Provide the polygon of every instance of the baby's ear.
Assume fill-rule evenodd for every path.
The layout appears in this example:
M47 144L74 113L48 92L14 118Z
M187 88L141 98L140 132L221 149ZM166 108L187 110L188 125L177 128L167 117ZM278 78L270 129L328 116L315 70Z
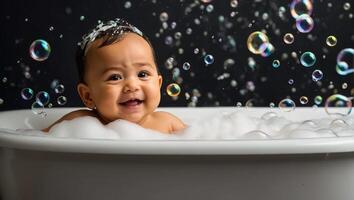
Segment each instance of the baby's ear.
M90 94L90 90L87 85L83 83L79 83L77 86L77 90L82 101L85 105L87 107L91 109L94 109L95 105L93 99L92 99Z
M159 80L159 86L161 89L162 85L162 82L163 80L161 75L158 75L158 80L159 78L158 82Z

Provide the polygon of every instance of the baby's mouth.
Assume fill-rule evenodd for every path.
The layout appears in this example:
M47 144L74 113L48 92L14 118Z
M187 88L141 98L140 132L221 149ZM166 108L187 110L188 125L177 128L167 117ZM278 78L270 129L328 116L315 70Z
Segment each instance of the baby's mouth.
M133 99L131 100L126 101L118 104L121 104L119 105L130 106L134 106L139 105L144 101L142 100L137 99Z

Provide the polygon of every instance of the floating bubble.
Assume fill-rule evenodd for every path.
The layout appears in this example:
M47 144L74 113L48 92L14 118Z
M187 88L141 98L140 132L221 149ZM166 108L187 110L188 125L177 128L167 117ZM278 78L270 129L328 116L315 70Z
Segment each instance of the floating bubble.
M209 54L204 57L204 61L206 65L209 65L214 63L214 57L211 55Z
M288 84L292 85L294 82L294 80L293 79L289 79L288 82Z
M304 14L311 15L313 10L313 6L311 0L293 0L291 4L290 5L290 11L292 16L296 19L300 16Z
M305 52L301 55L300 60L301 64L306 67L310 67L314 65L316 61L316 56L311 52Z
M314 27L314 22L312 18L308 15L306 14L304 14L300 16L296 19L296 27L299 32L303 33L307 33L311 31Z
M238 107L242 107L242 103L241 102L237 102L236 105Z
M334 36L328 36L326 39L326 44L331 47L335 46L337 43L337 38Z
M4 102L4 101L1 97L0 99L0 104L1 106Z
M325 111L330 115L338 115L345 116L350 114L352 109L352 104L351 99L343 95L339 94L335 94L327 98L326 102L325 103ZM340 108L342 109L337 109Z
M274 46L270 43L263 43L260 48L260 49L264 49L261 53L261 54L263 57L267 57L271 55L274 51Z
M24 100L28 100L32 98L34 94L33 90L30 88L23 88L21 91L21 96Z
M348 86L347 83L343 83L342 85L342 89L347 89Z
M275 107L275 103L271 102L270 102L269 106L270 108L274 108Z
M347 48L340 51L337 56L337 61L336 70L338 74L342 75L346 75L354 72L354 49L352 48Z
M169 84L166 89L168 95L172 97L177 96L180 94L181 90L180 86L178 84L174 83L170 84Z
M314 70L312 74L312 80L316 82L322 79L323 77L323 72L320 70Z
M288 44L292 44L294 42L294 38L293 34L289 33L286 33L283 38L284 43Z
M80 21L84 21L85 20L85 16L80 16Z
M44 40L40 39L33 41L31 45L30 46L29 51L30 55L34 60L38 61L42 61L46 60L49 56L51 51L50 45Z
M300 99L300 103L303 104L303 105L308 103L308 98L305 96L301 96Z
M211 4L210 4L206 7L206 11L210 13L211 12L214 10L214 6Z
M236 8L238 5L238 0L232 0L230 1L230 5L232 8Z
M186 62L184 63L182 68L185 70L189 70L191 65L189 64L191 63Z
M290 112L294 110L296 106L293 100L287 98L282 100L281 100L278 105L278 107L279 107L281 111L288 112Z
M247 40L247 46L249 50L250 51L255 54L261 54L265 49L267 47L261 44L268 43L269 43L269 41L268 36L263 33L259 31L257 31L250 34Z
M130 1L126 1L124 5L125 8L128 9L132 7L132 3Z
M321 96L317 96L314 98L314 102L316 105L320 105L321 104L323 99L322 98Z
M348 10L351 8L351 4L347 2L343 4L343 9L347 11Z
M59 105L65 105L67 102L67 98L64 96L59 96L57 99L58 106Z
M161 22L166 22L167 21L169 17L167 13L165 12L163 12L161 13L159 18Z
M50 97L48 93L44 91L41 91L37 93L36 96L36 102L37 102L44 106L48 104L50 99Z
M31 106L31 110L34 114L39 115L42 117L46 117L46 113L44 109L44 105L39 102L35 101Z
M278 60L273 60L272 66L275 68L278 68L280 65L280 61Z
M63 93L65 88L64 85L60 84L58 85L54 88L55 93L59 94Z
M249 99L245 104L245 106L249 108L250 107L254 107L256 104L256 100L254 99Z

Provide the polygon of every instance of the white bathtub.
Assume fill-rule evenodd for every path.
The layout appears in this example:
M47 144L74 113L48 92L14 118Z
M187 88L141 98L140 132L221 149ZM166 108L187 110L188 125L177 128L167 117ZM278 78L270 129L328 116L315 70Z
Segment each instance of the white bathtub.
M153 200L212 199L222 200L249 199L275 200L279 199L296 200L303 199L320 200L348 200L354 198L354 137L322 138L312 139L217 141L129 141L62 138L32 136L10 133L4 130L0 134L0 163L1 195L3 200L76 200L117 199L128 200L149 199ZM28 128L42 129L61 116L75 108L58 108L48 110L48 116L45 120L33 115L30 110L0 112L0 127L9 129ZM237 108L168 108L162 109L173 113L181 118L188 124L197 118L208 114L229 111ZM288 118L302 120L318 118L325 116L324 109L301 108L289 113L281 113ZM249 115L260 116L270 108L241 109Z

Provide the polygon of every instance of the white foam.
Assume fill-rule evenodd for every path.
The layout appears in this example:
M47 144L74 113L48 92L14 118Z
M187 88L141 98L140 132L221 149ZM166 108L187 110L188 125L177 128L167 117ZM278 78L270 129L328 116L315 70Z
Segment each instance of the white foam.
M172 134L167 134L144 128L136 124L123 120L117 120L104 126L98 119L89 116L74 119L70 121L64 121L52 127L48 134L57 137L86 138L105 139L138 140L246 140L292 139L295 138L314 138L354 136L354 117L338 117L334 119L329 117L320 119L300 121L292 121L281 116L273 112L269 112L259 117L251 117L243 112L236 111L228 113L220 113L209 116L205 116L189 124L185 130ZM26 134L39 134L32 131L27 131Z

